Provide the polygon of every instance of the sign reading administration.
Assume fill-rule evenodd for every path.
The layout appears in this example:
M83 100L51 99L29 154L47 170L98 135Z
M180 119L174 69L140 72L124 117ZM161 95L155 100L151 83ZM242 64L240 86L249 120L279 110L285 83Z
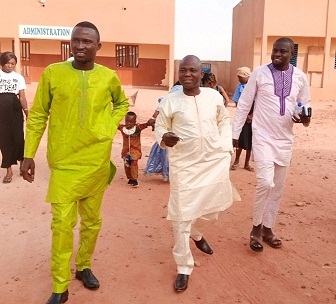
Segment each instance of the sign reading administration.
M49 26L27 25L19 25L19 37L22 38L46 39L59 39L70 40L71 34L73 27L65 27Z

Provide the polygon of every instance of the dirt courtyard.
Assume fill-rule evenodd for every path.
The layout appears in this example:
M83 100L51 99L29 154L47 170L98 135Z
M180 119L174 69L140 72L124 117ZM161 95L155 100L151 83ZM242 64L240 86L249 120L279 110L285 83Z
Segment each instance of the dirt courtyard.
M103 224L94 256L92 268L101 285L97 292L84 289L80 281L73 279L69 287L69 304L173 304L207 304L236 303L287 304L336 303L336 178L336 138L331 131L336 129L336 100L313 100L313 118L309 129L295 124L295 143L292 164L287 179L285 191L275 229L276 234L283 239L283 248L274 249L265 245L263 253L252 252L247 243L252 224L252 205L256 180L255 174L242 169L245 153L242 153L241 166L235 171L231 171L231 179L242 197L242 202L235 202L231 208L221 214L220 218L205 236L214 251L212 256L203 254L191 243L192 251L197 264L190 278L188 290L177 295L172 288L176 276L176 267L172 255L173 238L171 224L166 219L169 184L159 176L145 176L140 173L139 188L128 187L120 155L122 138L120 132L115 136L112 157L118 169L115 179L105 193L102 210ZM35 183L30 184L20 178L18 166L14 167L13 181L9 184L0 183L0 304L43 304L49 298L52 288L50 272L51 222L50 205L44 202L48 184L49 172L46 160L46 137L44 135L35 159L36 167ZM143 122L150 118L157 105L157 98L167 91L140 89L134 106L129 109L138 113L138 122ZM150 127L142 132L143 159L139 162L140 172L144 169L150 149L154 141L154 135ZM27 90L28 102L32 101L37 84L30 84ZM78 225L75 230L75 253L77 248ZM125 88L129 96L137 90L132 88ZM231 103L229 109L232 118L235 110ZM0 170L0 180L5 174L5 169ZM76 271L72 258L72 271Z

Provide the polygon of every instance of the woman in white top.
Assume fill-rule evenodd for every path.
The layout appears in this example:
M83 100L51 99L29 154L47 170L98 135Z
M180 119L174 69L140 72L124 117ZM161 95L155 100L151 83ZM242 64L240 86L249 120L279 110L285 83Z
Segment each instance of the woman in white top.
M0 148L2 155L2 159L1 168L6 168L7 172L3 179L3 183L11 183L13 174L12 165L17 165L17 161L23 161L24 143L23 118L23 111L26 117L28 116L28 112L27 101L25 95L26 84L23 76L15 72L14 70L17 63L17 58L13 52L4 52L0 57L0 63L1 67L0 74Z

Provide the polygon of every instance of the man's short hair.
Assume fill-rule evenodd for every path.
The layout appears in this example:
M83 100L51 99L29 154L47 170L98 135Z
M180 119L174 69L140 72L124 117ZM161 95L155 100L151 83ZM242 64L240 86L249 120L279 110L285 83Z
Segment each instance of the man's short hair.
M97 28L93 23L86 21L82 21L75 25L75 27L81 27L93 29L97 34L98 42L100 42L100 36L99 32Z
M282 37L278 39L274 42L277 43L275 42L284 43L288 43L290 46L292 51L294 52L294 44L293 40L287 37Z

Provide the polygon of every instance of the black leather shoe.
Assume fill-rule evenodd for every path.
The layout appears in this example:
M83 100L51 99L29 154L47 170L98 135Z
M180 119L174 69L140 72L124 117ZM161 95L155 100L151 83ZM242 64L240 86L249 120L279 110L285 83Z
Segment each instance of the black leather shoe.
M50 297L46 303L47 304L60 304L65 303L68 299L68 295L69 293L67 289L65 292L61 293L52 293L51 297Z
M83 269L83 271L80 271L76 270L76 279L83 281L84 288L85 287L89 289L94 290L98 289L100 285L98 280L93 274L91 270L91 269L86 268L88 269Z
M207 254L213 254L213 251L204 238L202 237L203 238L199 241L194 240L196 247L203 252Z
M185 274L178 274L178 275L174 284L174 290L177 292L183 291L187 289L188 285L188 283L189 275Z

